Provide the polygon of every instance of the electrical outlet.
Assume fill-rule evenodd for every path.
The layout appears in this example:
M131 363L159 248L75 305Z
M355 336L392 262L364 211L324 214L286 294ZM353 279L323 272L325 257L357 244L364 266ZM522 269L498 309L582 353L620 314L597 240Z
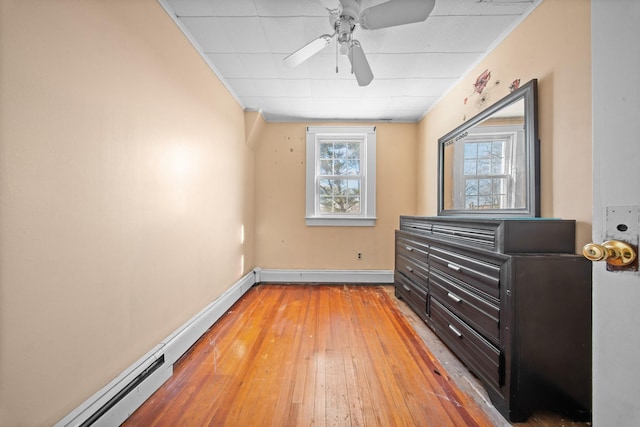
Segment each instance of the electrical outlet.
M358 252L357 254L357 258L358 260L362 260L363 258L363 256L361 252Z

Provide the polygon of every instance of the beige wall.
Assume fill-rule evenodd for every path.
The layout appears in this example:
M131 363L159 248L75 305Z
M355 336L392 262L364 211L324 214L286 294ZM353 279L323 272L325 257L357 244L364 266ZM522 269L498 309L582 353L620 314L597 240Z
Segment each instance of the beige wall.
M307 123L267 123L263 128L260 141L256 151L256 264L264 268L303 269L353 269L362 270L394 268L394 231L398 226L398 219L400 214L415 214L417 124L374 124L377 128L377 223L375 227L306 227L305 221L305 140ZM363 253L363 260L357 260L357 252Z
M508 93L511 82L519 78L523 84L534 78L538 78L539 100L539 131L541 142L541 213L543 217L554 217L578 220L577 248L581 247L591 239L592 188L591 183L591 103L590 2L586 0L545 0L508 37L433 108L419 124L420 132L417 210L420 215L435 215L437 211L437 139L456 127ZM489 99L481 104L478 94L472 96L475 80L486 68L491 72L491 79L485 91Z
M0 0L0 426L49 426L67 414L222 293L255 265L253 253L253 153L245 143L244 113L156 1L54 0ZM243 224L246 238L243 246L240 239Z

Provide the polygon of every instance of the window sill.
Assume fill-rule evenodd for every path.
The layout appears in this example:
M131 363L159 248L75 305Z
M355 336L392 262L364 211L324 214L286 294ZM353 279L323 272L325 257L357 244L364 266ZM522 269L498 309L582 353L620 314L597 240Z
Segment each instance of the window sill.
M375 226L376 222L376 217L369 217L365 218L361 217L356 217L352 218L346 217L305 217L307 227L308 226L339 226L370 227Z

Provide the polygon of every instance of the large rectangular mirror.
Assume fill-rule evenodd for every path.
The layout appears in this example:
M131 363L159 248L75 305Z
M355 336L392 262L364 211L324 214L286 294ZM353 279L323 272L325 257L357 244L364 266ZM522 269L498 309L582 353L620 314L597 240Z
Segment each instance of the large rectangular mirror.
M438 215L449 215L493 217L540 217L539 170L539 144L537 124L537 79L529 82L439 139L439 170Z

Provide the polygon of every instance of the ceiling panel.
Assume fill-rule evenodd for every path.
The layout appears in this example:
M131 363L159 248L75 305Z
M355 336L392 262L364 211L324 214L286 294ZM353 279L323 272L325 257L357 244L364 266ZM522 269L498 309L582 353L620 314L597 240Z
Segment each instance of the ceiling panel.
M375 78L367 87L359 87L352 73L348 57L336 54L335 41L295 68L286 67L282 61L287 56L323 34L333 34L328 12L324 9L320 0L158 0L188 37L244 108L261 111L267 121L314 120L417 121L507 34L543 0L437 0L431 15L423 22L369 31L356 26L352 36L361 43ZM361 0L362 9L383 3L386 0Z
M257 16L258 14L255 2L252 0L235 0L231 1L225 0L167 0L168 4L178 17L195 16Z

